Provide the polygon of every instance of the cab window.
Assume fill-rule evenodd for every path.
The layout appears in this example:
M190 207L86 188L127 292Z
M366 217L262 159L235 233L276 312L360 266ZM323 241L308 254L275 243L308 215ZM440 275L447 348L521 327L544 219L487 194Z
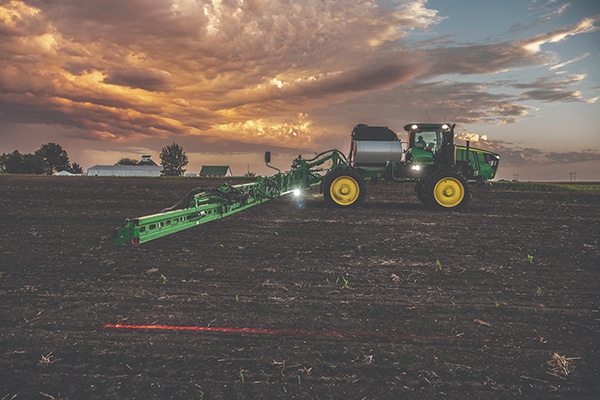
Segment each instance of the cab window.
M416 132L415 135L414 147L422 149L430 152L435 154L440 148L441 138L441 134L438 132Z

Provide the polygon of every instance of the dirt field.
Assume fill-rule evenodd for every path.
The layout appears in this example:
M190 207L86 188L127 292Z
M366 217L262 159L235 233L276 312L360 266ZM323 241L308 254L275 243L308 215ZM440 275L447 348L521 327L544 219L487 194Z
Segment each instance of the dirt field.
M0 176L0 399L500 399L521 398L558 399L600 399L600 191L575 193L515 191L495 187L475 189L469 209L463 212L431 212L422 207L409 185L368 185L367 201L357 210L329 209L316 189L299 203L290 197L281 198L227 218L138 246L114 247L111 232L127 218L150 214L174 203L193 186L207 186L205 181L182 179L122 179Z

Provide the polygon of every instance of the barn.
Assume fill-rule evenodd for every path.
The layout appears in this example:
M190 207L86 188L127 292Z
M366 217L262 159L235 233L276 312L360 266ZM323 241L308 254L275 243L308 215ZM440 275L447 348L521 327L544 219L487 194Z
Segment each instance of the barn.
M117 177L159 177L161 174L162 167L154 165L96 165L89 168L87 172L87 176Z
M232 173L229 166L202 166L199 175L201 177L231 177Z

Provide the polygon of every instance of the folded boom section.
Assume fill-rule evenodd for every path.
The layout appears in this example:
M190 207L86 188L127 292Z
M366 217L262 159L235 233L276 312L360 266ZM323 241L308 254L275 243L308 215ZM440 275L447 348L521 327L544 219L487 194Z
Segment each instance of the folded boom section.
M305 160L300 157L295 160L290 171L280 172L269 177L258 176L255 182L233 185L227 183L219 187L195 188L190 191L176 204L155 214L125 220L124 224L114 230L113 237L116 245L123 245L128 243L139 244L222 218L289 193L297 189L301 190L319 184L326 172L346 162L345 156L337 150L331 150L316 156L311 160ZM326 168L321 166L327 161L331 161L331 165Z

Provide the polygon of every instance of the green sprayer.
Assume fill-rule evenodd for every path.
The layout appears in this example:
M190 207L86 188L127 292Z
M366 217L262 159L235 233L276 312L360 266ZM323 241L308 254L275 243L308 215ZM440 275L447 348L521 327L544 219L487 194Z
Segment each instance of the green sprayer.
M289 171L283 172L270 165L271 157L270 151L265 153L266 165L278 171L273 176L257 176L254 182L232 185L227 183L219 187L200 187L192 189L176 204L155 214L126 220L124 224L114 231L114 239L117 246L128 243L139 244L230 215L281 196L319 186L326 202L333 206L352 208L359 206L364 200L366 191L366 181L383 180L397 182L414 181L417 197L427 207L440 210L459 210L467 206L470 198L469 183L483 183L495 177L499 162L499 155L493 152L471 147L468 141L465 146L454 145L454 125L423 123L415 123L404 126L407 136L407 142L401 141L395 132L385 126L356 125L351 134L351 144L348 156L338 150L331 150L321 153L310 159L305 159L300 156L294 160Z

